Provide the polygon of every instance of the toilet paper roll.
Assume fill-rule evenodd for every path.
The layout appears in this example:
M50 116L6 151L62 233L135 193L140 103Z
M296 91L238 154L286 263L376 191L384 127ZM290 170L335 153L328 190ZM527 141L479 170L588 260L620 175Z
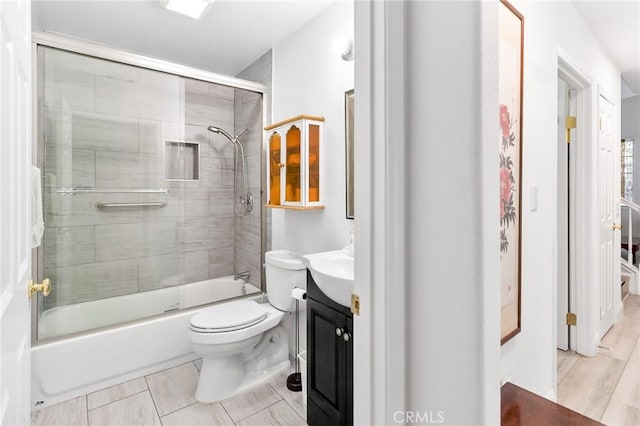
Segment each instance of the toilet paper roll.
M292 290L291 297L298 300L306 300L307 294L306 295L306 290L296 287Z

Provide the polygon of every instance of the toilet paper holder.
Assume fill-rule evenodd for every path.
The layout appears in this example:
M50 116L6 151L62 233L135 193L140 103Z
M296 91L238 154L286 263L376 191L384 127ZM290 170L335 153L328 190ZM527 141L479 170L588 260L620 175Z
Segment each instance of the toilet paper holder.
M306 290L296 287L294 287L291 293L291 297L295 300L296 307L295 312L296 312L295 321L295 344L296 348L295 367L295 372L287 377L287 388L292 391L297 392L302 391L302 382L298 356L300 351L299 342L299 302L306 300L307 295Z

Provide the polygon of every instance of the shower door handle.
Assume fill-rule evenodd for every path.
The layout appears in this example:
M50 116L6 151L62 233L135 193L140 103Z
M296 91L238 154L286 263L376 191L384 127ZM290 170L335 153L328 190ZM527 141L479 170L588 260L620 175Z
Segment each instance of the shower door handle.
M31 299L33 295L38 292L42 292L44 297L48 296L51 292L51 284L50 279L46 278L41 284L34 284L33 280L29 280L28 285L28 295Z

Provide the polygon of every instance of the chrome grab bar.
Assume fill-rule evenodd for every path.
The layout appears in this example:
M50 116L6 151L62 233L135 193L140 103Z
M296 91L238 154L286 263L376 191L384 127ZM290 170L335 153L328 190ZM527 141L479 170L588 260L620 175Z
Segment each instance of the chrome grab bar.
M141 188L137 189L117 188L62 188L55 191L59 194L64 195L74 195L80 193L143 193L158 194L167 195L169 192L168 188L143 189Z
M99 208L125 207L163 207L167 205L167 202L140 202L122 203L100 202L95 205Z

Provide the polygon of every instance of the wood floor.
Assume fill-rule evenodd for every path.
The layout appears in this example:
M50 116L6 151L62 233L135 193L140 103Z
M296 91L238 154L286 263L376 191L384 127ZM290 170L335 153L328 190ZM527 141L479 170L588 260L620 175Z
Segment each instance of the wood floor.
M239 425L257 425L261 426L280 425L306 425L306 406L302 403L302 392L291 392L286 387L286 375L280 376L266 384L255 387L240 395L223 401L210 404L197 403L194 398L198 378L200 361L185 364L106 389L76 398L32 413L31 426L86 426L91 425L134 426Z
M593 419L612 426L625 425L640 425L640 296L630 294L624 301L624 318L609 331L603 340L597 357L583 357L572 352L558 351L558 403Z

